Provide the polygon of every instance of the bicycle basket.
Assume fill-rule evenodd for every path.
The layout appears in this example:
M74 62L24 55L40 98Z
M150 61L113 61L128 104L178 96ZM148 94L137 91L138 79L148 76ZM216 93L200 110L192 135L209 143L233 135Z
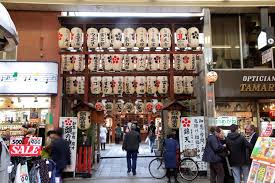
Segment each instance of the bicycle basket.
M197 149L186 149L182 151L184 152L183 153L184 157L196 157L197 155Z

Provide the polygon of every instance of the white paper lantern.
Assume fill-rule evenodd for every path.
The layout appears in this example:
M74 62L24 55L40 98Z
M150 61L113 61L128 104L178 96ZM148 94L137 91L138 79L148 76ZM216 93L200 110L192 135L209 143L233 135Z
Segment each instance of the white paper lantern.
M171 46L171 36L172 38L171 34L171 30L168 28L162 28L160 31L160 46L163 48L170 48Z
M159 94L167 94L168 92L168 77L166 76L157 76L157 90Z
M150 94L155 94L157 90L156 83L156 79L157 81L156 76L147 76L147 93Z
M183 77L181 76L174 76L174 93L177 94L182 94L183 92Z
M124 47L127 48L133 48L135 45L136 41L135 30L132 28L125 28L123 34L124 32Z
M66 80L66 93L69 94L76 94L77 92L77 81L76 77L67 77Z
M120 49L122 46L122 30L117 28L113 28L115 29L112 29L111 34L111 45L113 48L114 49Z
M136 70L139 71L145 71L147 66L146 59L147 61L148 55L142 54L137 54L136 56L137 60L136 65Z
M71 55L73 56L71 57L73 61L74 66L74 70L77 71L83 71L85 68L85 55L79 54L75 55Z
M58 42L59 48L64 49L65 49L70 47L70 30L67 28L63 27L59 29L58 32Z
M148 46L151 48L157 48L159 45L159 30L157 28L153 27L149 29L148 30Z
M112 85L113 89L113 94L123 94L124 86L124 78L121 76L114 76L113 79L113 87Z
M180 119L181 113L180 111L168 111L168 127L174 129L178 129L180 126L180 121L181 123Z
M103 94L112 94L112 85L111 87L112 81L112 77L110 76L106 76L102 77L102 90Z
M123 111L124 104L120 101L117 102L117 104L116 102L114 107L116 112L120 112L119 113Z
M174 54L174 69L177 70L183 70L184 68L184 64L182 58L183 60L182 54Z
M84 94L85 88L85 77L78 77L76 78L77 82L77 94Z
M178 28L176 31L176 40L177 40L176 42L178 47L180 48L184 48L188 47L188 32L186 28L180 27L182 28Z
M132 54L125 54L127 55L123 55L124 65L124 70L131 71L135 69L135 66L137 62L137 58L136 55Z
M138 27L136 30L136 46L139 48L143 48L147 46L147 41L148 43L147 38L147 30L143 27Z
M150 54L149 57L147 65L147 69L151 71L155 71L158 70L158 66L161 58L159 54Z
M112 55L107 54L103 54L102 53L101 58L102 65L105 71L111 71L112 69Z
M208 83L212 84L212 83L216 82L217 78L218 80L218 75L215 71L211 71L207 73L207 79Z
M113 112L114 106L112 102L107 102L105 105L105 110L108 112Z
M188 38L189 46L193 48L195 48L199 46L199 32L198 28L194 27L192 27L188 29Z
M98 30L95 28L90 28L88 29L87 30L87 46L89 49L93 48L93 49L97 48L99 43L98 36Z
M72 71L74 66L74 65L71 59L71 55L67 55L67 54L65 55L61 55L61 72L66 71Z
M88 57L88 69L91 71L95 72L99 70L100 64L100 55L98 54L90 54Z
M88 111L79 111L77 114L78 121L77 124L78 129L82 130L86 130L90 128L91 122L90 124L90 119L91 113Z
M81 28L75 27L71 29L71 46L74 48L78 49L82 47L83 43L83 32Z
M125 86L124 84L125 90L123 91L127 94L134 94L135 90L135 77L133 76L127 76L123 78L125 79L124 80Z
M91 77L90 82L91 80L91 93L94 94L100 94L102 90L101 83L102 78L100 77Z
M101 48L109 48L111 44L111 33L110 29L106 28L101 28L99 31L99 44Z
M136 80L137 87L136 88L136 93L139 94L145 94L146 92L146 77L144 76L136 76L135 80Z
M193 78L194 80L193 76L183 76L183 93L186 94L192 94L194 90L193 87Z
M131 113L134 112L134 108L135 110L133 103L129 102L128 102L124 105L124 109L127 113Z
M170 55L168 54L159 54L160 58L159 66L159 70L168 70L170 67Z
M113 54L112 57L112 65L111 67L113 71L121 71L122 69L122 55L120 54Z
M145 104L143 102L139 101L138 103L137 101L136 108L137 112L139 113L143 113L144 112Z

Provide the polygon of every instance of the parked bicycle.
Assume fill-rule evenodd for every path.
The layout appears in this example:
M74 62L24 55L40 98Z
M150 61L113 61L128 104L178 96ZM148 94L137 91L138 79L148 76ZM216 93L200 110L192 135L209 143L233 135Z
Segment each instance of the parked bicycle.
M179 157L179 161L178 172L183 179L189 181L191 181L197 178L198 174L199 168L197 164L191 157L195 156L194 155L194 151L186 150L182 152L181 152ZM166 171L163 153L165 152L161 151L158 153L157 151L156 154L157 157L150 162L149 166L149 170L150 174L153 178L160 179L164 178L166 174ZM181 158L182 155L185 158Z

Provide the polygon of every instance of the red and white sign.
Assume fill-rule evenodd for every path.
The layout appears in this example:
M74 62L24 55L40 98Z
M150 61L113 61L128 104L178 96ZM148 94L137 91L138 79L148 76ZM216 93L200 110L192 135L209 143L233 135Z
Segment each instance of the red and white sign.
M269 117L274 118L275 118L275 110L270 110L269 115Z
M11 136L10 139L10 145L22 144L23 142L23 137L21 137Z
M30 137L29 142L30 145L38 146L42 146L42 137Z
M11 156L20 156L22 157L27 156L25 157L34 156L40 156L41 154L42 146L38 145L30 145L20 144L18 145L10 145L9 147L9 151Z
M269 122L267 125L266 129L261 133L261 137L269 137L272 133L273 127L272 129L272 124Z

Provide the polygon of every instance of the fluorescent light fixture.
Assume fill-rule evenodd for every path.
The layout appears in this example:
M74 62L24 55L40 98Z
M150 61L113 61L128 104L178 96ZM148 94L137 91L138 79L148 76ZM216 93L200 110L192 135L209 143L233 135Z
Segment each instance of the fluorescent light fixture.
M138 12L140 13L134 12L69 12L69 16L77 16L96 17L202 17L205 15L201 12L202 13L154 13ZM63 16L66 13L62 13Z

